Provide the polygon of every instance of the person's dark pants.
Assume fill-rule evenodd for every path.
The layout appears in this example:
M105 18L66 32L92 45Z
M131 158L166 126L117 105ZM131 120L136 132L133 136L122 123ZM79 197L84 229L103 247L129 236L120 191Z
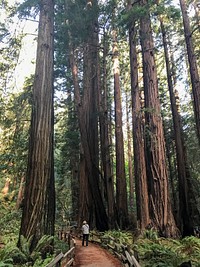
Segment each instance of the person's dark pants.
M84 242L86 241L86 246L88 246L88 244L89 234L83 234L82 241L82 246L84 246Z

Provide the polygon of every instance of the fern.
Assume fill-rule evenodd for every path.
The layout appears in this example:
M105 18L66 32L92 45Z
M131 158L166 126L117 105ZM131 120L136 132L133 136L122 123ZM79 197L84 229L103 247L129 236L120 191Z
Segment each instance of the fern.
M31 236L29 239L25 238L22 234L20 237L20 247L22 252L28 257L30 256L30 249L32 238Z
M41 258L41 257L37 259L34 263L33 267L38 267L38 266L42 267L46 267L48 263L50 263L52 261L53 257L52 255L50 256L48 256L44 259Z
M0 257L1 257L1 260L5 262L5 260L12 258L13 262L19 262L23 263L27 261L28 259L26 255L17 247L12 244L9 244L7 245L2 249Z
M0 261L0 267L13 267L14 265L13 264L13 260L10 258L9 258L4 261Z
M40 252L46 247L52 244L52 243L54 239L54 237L49 235L44 235L38 242L36 247L34 251L39 252Z
M143 236L145 238L147 238L151 240L157 240L158 238L158 232L156 230L152 229L148 230L145 230Z
M108 231L106 232L105 232L103 236L104 238L108 238L112 237L118 240L120 244L121 243L132 244L133 242L133 237L132 233L128 232L118 231Z
M142 266L149 267L162 267L166 266L171 267L175 267L179 266L182 262L190 260L193 267L200 267L200 239L192 236L191 237L187 237L181 240L175 240L171 239L159 238L155 240L146 239L142 238L138 239L134 246L138 252L140 259L143 263Z
M200 240L197 238L193 236L189 236L191 237L187 237L183 239L182 238L181 245L182 245L181 248L181 252L183 252L189 255L193 255L191 254L196 253L200 255Z

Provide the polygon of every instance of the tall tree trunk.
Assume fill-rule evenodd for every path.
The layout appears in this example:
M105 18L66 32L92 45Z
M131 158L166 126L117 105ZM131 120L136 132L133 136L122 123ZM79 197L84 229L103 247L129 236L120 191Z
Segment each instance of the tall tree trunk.
M150 222L149 213L148 201L149 201L147 186L146 165L145 161L144 144L144 138L143 123L144 117L142 114L141 107L140 92L138 78L138 72L137 49L137 37L136 39L137 32L136 27L134 21L133 24L130 28L129 31L130 61L131 73L131 84L132 106L133 128L133 136L134 158L134 170L136 189L137 218L140 229L143 230L147 227Z
M96 164L96 158L93 159L92 156L94 152L92 153L91 147L92 143L91 135L93 134L91 125L90 116L92 116L91 111L87 108L90 107L90 101L94 101L91 97L91 91L84 91L83 99L81 98L78 77L78 70L75 58L74 52L72 49L70 59L73 78L75 94L75 102L78 114L78 118L80 131L81 135L81 142L83 149L85 159L86 163L86 174L88 174L88 180L89 192L91 192L92 200L90 204L94 204L94 211L92 207L89 212L95 216L96 226L98 230L102 231L108 229L108 220L103 201L99 186L99 170ZM89 216L93 222L94 218L91 218L91 214ZM91 67L94 69L93 63ZM87 89L92 89L91 87Z
M129 105L130 101L128 100L128 96L126 91L126 118L127 136L127 153L128 163L129 189L129 216L131 224L133 224L134 216L134 193L135 195L134 185L133 166L132 146L131 132L130 121L129 123L130 117L129 119L130 110Z
M71 196L72 204L72 220L77 221L78 219L78 215L79 205L78 201L79 197L79 191L80 187L79 178L79 169L78 165L77 158L76 159L74 154L71 160L73 160L70 165L72 166L72 170L70 171L72 172L71 179L71 184L72 198Z
M166 140L166 155L168 160L169 172L169 183L171 191L171 198L172 208L175 220L178 227L180 226L179 222L178 213L179 208L177 192L176 186L177 182L177 168L176 159L174 155L175 153L174 142L170 142L173 140L171 138L167 138L170 140ZM165 137L167 136L166 131L167 133L167 130L164 122L164 127Z
M33 237L31 244L31 250L33 250L40 238L45 234L54 235L55 206L55 198L53 160L53 44L54 4L52 0L42 0L40 4L40 14L38 38L38 42L35 77L33 87L33 100L31 124L30 134L29 153L24 202L21 224L20 234L27 238ZM20 237L18 244L20 247Z
M178 111L177 99L179 99L178 94L179 93L174 90L174 86L176 86L176 79L174 78L175 83L173 84L172 77L175 76L174 70L170 68L170 60L168 48L165 28L161 16L160 18L161 30L162 32L164 48L166 64L168 85L170 96L171 105L173 120L174 129L174 133L176 148L176 154L178 175L179 185L179 218L178 220L180 224L180 229L183 236L194 234L194 216L199 217L199 213L197 207L195 207L196 201L194 193L192 194L189 192L193 191L191 184L191 177L187 159L182 125L181 121L181 117Z
M98 94L99 88L98 63L98 47L99 43L98 36L98 25L97 16L98 4L96 0L92 2L88 1L88 17L91 18L88 27L88 36L84 54L84 71L83 88L84 86L83 100L84 114L82 114L82 122L86 122L82 126L81 124L81 128L85 127L86 130L85 135L82 140L86 138L87 142L87 148L85 145L85 140L83 143L84 154L86 159L86 165L88 170L89 188L92 195L92 202L90 203L94 205L94 217L95 223L94 227L96 226L98 230L108 230L108 220L100 188L100 183L99 158L98 135Z
M196 127L198 140L200 146L200 82L197 64L197 60L193 46L192 37L192 31L191 33L189 18L186 4L185 0L180 0L180 4L182 12L183 22L184 28L184 32L187 50L187 51L190 73L192 88L193 99L194 113L196 123Z
M91 193L89 192L88 179L88 175L86 167L86 163L85 158L83 153L83 149L81 147L80 162L79 187L79 209L78 214L79 212L78 219L78 225L81 226L83 221L86 220L90 221L90 217L91 209L92 209L90 205L91 201Z
M171 107L172 111L174 131L174 135L176 147L176 153L177 165L179 185L179 216L180 228L181 232L184 236L186 235L190 235L193 233L192 226L192 219L193 215L190 213L194 210L191 205L190 207L191 201L189 198L188 190L189 190L188 186L188 182L191 178L189 170L188 163L186 157L186 153L181 122L181 118L176 103L177 95L175 95L174 90L172 79L172 71L170 65L169 53L167 44L166 33L163 22L160 16L160 21L163 40L164 49L166 64L168 87L170 95Z
M107 100L108 102L107 81L107 70L106 66L107 66L106 62L107 50L107 40L105 32L103 42L104 46L103 55L103 73L102 84L99 88L99 115L100 129L101 151L101 155L103 171L103 175L105 183L105 196L107 203L108 211L109 229L113 229L115 227L116 217L116 205L114 195L114 186L111 157L110 151L111 143L110 145L109 134L109 127L108 114L109 116Z
M98 91L97 82L97 45L95 36L93 34L92 39L88 38L87 43L84 50L84 55L83 62L84 66L83 71L83 90L84 92L82 105L84 110L84 115L82 115L82 119L85 123L84 127L86 128L86 135L82 138L87 139L87 148L83 144L83 148L84 154L86 161L86 165L88 169L88 177L89 181L88 186L91 193L94 189L93 185L93 181L96 180L96 186L98 186L99 195L101 195L99 176L100 172L99 171L99 160L98 137L98 126L97 95ZM97 209L93 214L92 212L94 210L90 208L90 225L95 226L95 221L98 223L96 216ZM91 208L95 202L93 200L90 202ZM88 154L85 152L88 148ZM94 222L94 225L91 223Z
M113 33L113 60L114 82L114 90L115 112L115 135L116 141L115 139L116 151L116 203L118 211L119 220L119 224L120 228L125 229L128 225L128 216L127 195L127 191L126 180L125 167L124 150L124 146L122 126L122 118L121 95L120 84L119 61L119 57L118 52L116 31L114 28Z
M162 236L169 237L174 237L178 235L178 232L173 215L169 195L168 178L168 174L165 151L165 142L162 123L161 112L158 90L157 73L154 55L154 45L151 27L151 22L147 7L148 2L145 0L140 0L141 6L146 8L146 15L143 16L140 21L140 38L142 50L143 68L144 90L145 102L146 144L146 161L148 182L149 200L149 213L151 218L152 226L155 227Z

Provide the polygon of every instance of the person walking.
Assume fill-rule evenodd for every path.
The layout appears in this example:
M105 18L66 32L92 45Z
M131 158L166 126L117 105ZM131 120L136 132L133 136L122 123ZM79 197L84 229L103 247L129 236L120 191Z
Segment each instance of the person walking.
M84 242L86 241L86 246L88 246L89 232L89 226L86 221L83 221L82 230L82 235L83 233L82 240L82 246L84 246Z

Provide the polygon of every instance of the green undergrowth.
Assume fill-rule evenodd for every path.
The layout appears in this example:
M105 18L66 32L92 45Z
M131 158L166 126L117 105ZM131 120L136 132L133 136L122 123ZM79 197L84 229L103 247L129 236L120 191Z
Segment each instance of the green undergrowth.
M68 249L67 244L56 237L47 236L43 236L39 242L36 248L33 252L30 252L30 240L26 240L24 237L20 237L23 245L21 251L17 246L20 225L21 211L17 211L13 202L9 198L5 199L0 196L0 225L1 229L0 234L0 243L4 244L0 251L0 267L23 267L27 266L42 267L46 266L55 256L57 254L61 252L66 252ZM178 240L170 239L160 238L155 231L149 230L144 232L141 236L135 238L134 232L116 231L108 231L103 234L103 237L109 241L111 236L116 239L118 244L122 244L127 245L131 248L138 254L141 267L178 267L182 262L190 260L192 263L192 267L200 267L200 239L193 236ZM52 237L54 242L54 249L55 253L54 255L46 253L44 258L44 250L52 241Z
M200 239L193 236L187 237L179 240L160 238L155 231L150 230L144 232L143 235L137 238L134 238L134 233L129 232L117 231L109 231L104 234L104 237L108 237L111 236L116 239L118 244L120 243L125 245L129 245L139 256L139 261L142 267L178 267L183 262L191 260L192 267L200 267Z
M57 254L61 252L65 252L68 250L68 246L66 242L60 240L56 237L48 236L49 235L44 236L39 240L37 245L33 252L30 251L31 238L28 240L22 236L20 237L21 241L21 250L17 246L17 241L18 243L20 225L21 215L21 211L16 210L15 205L7 196L6 200L0 193L0 225L1 229L0 234L0 241L1 245L0 252L0 267L23 267L28 266L41 267L45 267L55 256ZM52 241L54 244L54 255L47 252L50 245L51 247Z
M26 266L41 267L45 267L55 256L61 252L65 252L69 249L67 244L65 242L61 241L56 238L52 236L44 235L38 242L38 243L35 249L31 252L30 249L30 244L31 238L28 240L22 236L21 237L21 250L17 247L15 242L9 242L5 244L4 248L0 250L0 267L9 267L13 266L17 267L22 266L20 267ZM50 245L51 247L52 242L54 242L54 249L55 253L54 254L46 252L46 250Z
M5 195L4 197L1 193L0 196L0 215L1 213L0 220L0 225L1 229L0 234L0 241L6 244L10 242L16 242L16 241L18 237L19 229L20 225L21 211L15 209L15 204L8 196L5 200Z

